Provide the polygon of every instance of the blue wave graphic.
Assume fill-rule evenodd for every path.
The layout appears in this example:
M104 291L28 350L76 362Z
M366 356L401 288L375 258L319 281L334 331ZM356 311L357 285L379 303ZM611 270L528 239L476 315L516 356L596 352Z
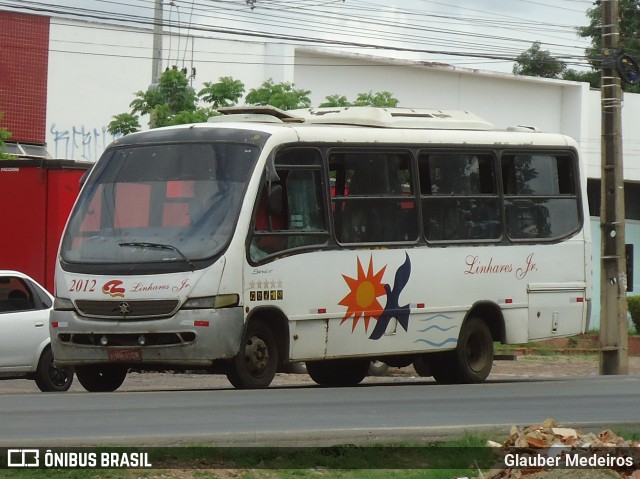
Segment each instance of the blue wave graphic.
M443 328L437 325L432 325L422 330L418 330L418 332L426 332L432 329L436 329L440 331L445 332L455 328L455 326L456 325L445 328Z
M440 347L446 344L451 343L457 343L457 338L448 338L442 342L438 343L424 339L420 339L413 342L418 343L422 342L434 347Z
M424 319L419 320L422 321L431 321L439 318L443 318L449 320L451 320L455 318L442 314L438 314Z

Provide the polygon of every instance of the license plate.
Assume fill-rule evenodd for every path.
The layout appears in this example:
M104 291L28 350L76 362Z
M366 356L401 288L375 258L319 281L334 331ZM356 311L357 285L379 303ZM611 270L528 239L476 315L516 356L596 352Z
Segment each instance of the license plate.
M108 355L109 361L117 362L142 361L141 353L140 349L134 348L133 349L127 348L117 348L113 349L108 349Z

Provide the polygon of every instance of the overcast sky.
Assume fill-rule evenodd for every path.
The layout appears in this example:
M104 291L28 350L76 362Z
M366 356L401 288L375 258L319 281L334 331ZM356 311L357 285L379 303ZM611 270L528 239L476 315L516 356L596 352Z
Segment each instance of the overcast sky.
M253 8L244 0L175 0L163 2L163 10L166 29L185 37L191 34L221 36L221 30L249 34L253 40L323 46L349 51L435 62L442 62L464 67L511 72L514 57L529 48L534 41L541 41L542 48L576 68L587 65L582 57L588 41L577 36L575 27L587 25L586 11L594 5L590 0L302 0L254 0ZM27 13L68 16L72 18L121 23L125 20L151 29L155 0L62 0L42 2L27 0L0 0L0 9L17 8Z

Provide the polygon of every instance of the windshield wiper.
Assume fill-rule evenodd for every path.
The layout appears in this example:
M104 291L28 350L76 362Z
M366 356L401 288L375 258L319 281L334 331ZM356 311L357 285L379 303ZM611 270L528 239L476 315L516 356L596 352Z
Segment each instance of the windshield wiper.
M192 271L196 270L193 262L175 246L169 244L146 242L123 242L118 244L122 247L126 246L130 247L153 248L157 249L170 250L176 253L191 267Z

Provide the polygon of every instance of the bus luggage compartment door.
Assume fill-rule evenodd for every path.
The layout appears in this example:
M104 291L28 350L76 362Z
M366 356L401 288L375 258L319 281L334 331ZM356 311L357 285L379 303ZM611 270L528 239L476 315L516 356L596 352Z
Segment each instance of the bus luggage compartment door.
M568 336L582 333L584 313L586 306L586 285L582 283L548 283L544 284L528 284L529 319L529 340Z

